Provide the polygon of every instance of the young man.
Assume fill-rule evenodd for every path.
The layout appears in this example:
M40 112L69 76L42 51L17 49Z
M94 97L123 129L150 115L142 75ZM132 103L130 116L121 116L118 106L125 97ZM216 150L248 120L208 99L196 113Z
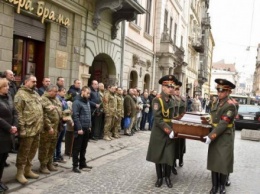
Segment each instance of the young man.
M92 125L91 120L91 111L89 102L90 92L91 92L89 87L84 86L82 89L81 94L73 103L72 108L73 112L74 130L74 140L72 153L73 157L73 171L76 173L81 173L80 169L87 168L91 169L93 167L91 167L86 164L86 160L85 156L88 143L89 139L89 134L91 130Z
M235 85L229 81L224 79L216 79L215 81L217 84L218 100L211 109L211 114L213 129L209 134L209 135L204 137L206 144L209 144L208 153L207 169L211 171L212 177L212 188L210 192L211 194L215 194L218 192L218 188L220 188L220 194L226 193L225 186L227 179L228 174L233 172L234 150L234 119L237 113L237 107L233 100L229 98L232 89L235 89Z
M172 91L174 87L177 80L173 75L166 75L159 80L159 82L162 86L162 92L153 99L152 106L154 118L154 123L152 127L149 145L146 159L151 162L154 162L155 164L157 176L157 180L154 187L161 187L163 180L163 172L164 170L166 184L169 188L173 187L170 179L171 169L174 162L174 158L175 154L174 153L175 149L173 140L174 134L172 127L171 119L173 119L174 115L174 106L173 101L171 97Z

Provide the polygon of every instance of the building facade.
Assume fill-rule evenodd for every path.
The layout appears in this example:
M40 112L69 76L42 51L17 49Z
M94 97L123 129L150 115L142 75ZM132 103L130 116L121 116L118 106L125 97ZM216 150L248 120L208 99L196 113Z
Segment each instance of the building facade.
M61 76L65 78L67 87L74 82L73 80L78 79L82 80L83 84L87 85L91 79L96 79L107 84L120 84L120 72L123 67L121 61L121 53L122 49L121 34L118 33L120 22L125 20L134 21L137 15L145 13L145 10L138 2L129 0L123 1L110 0L112 1L74 0L68 1L58 0L54 1L50 0L43 1L35 0L16 1L8 0L0 0L0 39L1 43L0 68L0 72L10 68L15 74L15 80L19 85L26 74L34 74L38 79L38 86L40 86L43 77L50 77L52 82L55 83L57 77Z
M256 63L253 79L253 94L256 96L260 96L260 44L258 44L257 50Z

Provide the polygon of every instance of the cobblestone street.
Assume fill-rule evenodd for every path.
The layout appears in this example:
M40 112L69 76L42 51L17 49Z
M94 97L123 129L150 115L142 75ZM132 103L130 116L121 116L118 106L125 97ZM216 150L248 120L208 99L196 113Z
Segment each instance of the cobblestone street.
M206 170L207 149L207 145L201 142L192 140L187 140L187 152L184 159L184 165L182 168L178 167L178 175L172 175L173 188L169 189L164 182L162 188L155 188L154 185L156 178L154 164L145 160L150 132L138 132L131 138L135 138L133 145L114 153L105 156L88 163L95 168L90 171L85 171L80 174L75 174L69 169L61 173L33 183L12 193L48 193L52 194L59 193L121 193L133 193L137 194L142 193L174 193L178 194L199 193L209 193L211 185L210 171ZM235 161L234 172L231 176L232 185L227 188L227 193L238 194L260 194L260 165L259 142L241 140L240 135L240 131L236 131L235 154Z

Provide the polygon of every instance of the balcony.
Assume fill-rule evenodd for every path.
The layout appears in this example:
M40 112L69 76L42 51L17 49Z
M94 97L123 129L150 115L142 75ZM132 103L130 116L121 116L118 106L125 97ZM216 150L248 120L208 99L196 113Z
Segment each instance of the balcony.
M200 53L204 53L204 46L203 42L201 38L193 38L193 40L191 42L192 46L196 52Z
M206 82L208 81L208 72L205 71L207 70L201 69L199 71L198 77L198 81L200 85L202 85Z
M138 14L143 14L147 11L135 0L123 0L125 1L117 0L108 0L110 1L104 0L100 0L96 2L95 10L92 22L93 26L93 30L96 30L99 25L101 20L101 16L103 11L109 9L113 12L112 15L112 23L111 34L111 38L114 39L117 37L117 32L119 28L118 26L121 21L125 20L130 22L135 20Z

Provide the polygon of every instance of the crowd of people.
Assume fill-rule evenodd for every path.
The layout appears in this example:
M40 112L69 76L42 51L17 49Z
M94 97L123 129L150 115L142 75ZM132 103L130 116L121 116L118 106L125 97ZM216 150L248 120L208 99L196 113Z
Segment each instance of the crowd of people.
M14 79L14 73L10 70L6 70L0 78L0 154L0 181L3 175L4 167L8 166L7 160L9 152L17 153L16 164L17 169L16 180L22 184L28 183L28 179L35 179L40 178L38 174L32 171L32 161L38 150L38 157L40 164L39 172L43 174L49 174L53 171L58 171L56 162L67 163L61 152L62 141L65 139L65 150L64 154L72 157L73 165L73 172L80 173L83 168L91 169L92 167L87 165L86 160L86 151L89 140L97 141L101 139L109 141L120 137L120 131L123 130L123 134L127 136L133 136L138 130L151 130L153 119L151 104L152 100L156 97L157 92L153 91L149 94L147 90L142 93L136 88L132 88L125 90L119 87L112 85L105 87L103 83L93 80L90 87L85 86L81 87L81 81L76 79L67 91L65 87L65 79L59 76L54 84L48 76L43 78L41 87L37 88L37 78L32 75L27 75L18 89ZM4 191L8 189L4 183L0 182L0 189Z
M208 169L212 171L212 188L210 193L217 193L220 183L220 193L225 193L225 185L228 181L228 176L233 170L233 155L234 138L232 122L237 111L237 106L228 96L235 87L232 83L222 79L216 79L219 98L211 101L206 98L200 100L198 95L194 99L182 97L179 91L183 84L172 75L163 76L159 81L162 86L162 92L158 94L155 90L149 93L147 89L142 92L137 88L124 89L114 85L105 86L96 80L91 80L91 86L81 86L80 80L76 79L67 92L65 85L64 77L58 77L54 85L49 77L45 77L42 81L42 87L37 88L37 78L33 75L27 75L18 90L14 80L14 73L10 70L6 70L0 81L0 192L9 189L1 180L9 152L17 152L16 165L17 169L16 180L22 184L28 183L28 179L38 179L40 175L32 171L32 161L38 150L38 157L40 164L39 172L43 174L49 174L53 171L58 171L56 162L66 163L60 150L65 135L65 155L72 156L72 168L74 173L80 173L83 168L91 169L86 160L86 153L89 140L97 141L101 140L110 141L121 137L121 129L126 136L132 136L139 130L152 130L146 159L155 163L157 178L155 186L160 188L164 177L167 187L172 188L170 176L171 172L177 176L177 162L180 168L184 165L184 155L186 151L186 139L174 137L174 131L171 120L181 118L186 111L211 112L213 130L205 137L205 143L209 144L208 163ZM229 147L220 155L216 154L218 149L222 149L221 144L229 142Z

